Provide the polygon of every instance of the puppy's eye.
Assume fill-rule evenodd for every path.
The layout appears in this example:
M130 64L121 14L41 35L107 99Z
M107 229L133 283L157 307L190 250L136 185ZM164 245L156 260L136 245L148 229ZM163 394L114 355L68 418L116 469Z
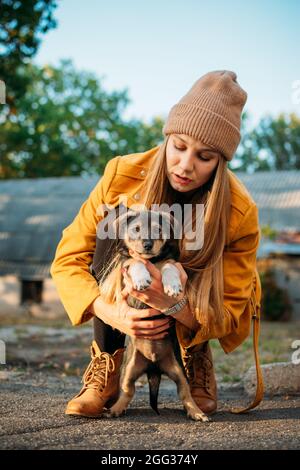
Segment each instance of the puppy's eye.
M162 231L160 226L156 226L152 227L152 233L153 237L159 237L161 235Z
M136 239L140 236L139 234L140 230L140 226L137 225L135 226L130 227L129 231L128 231L130 238L135 239Z
M140 232L140 226L136 225L137 226L132 226L131 229L131 231L136 232Z

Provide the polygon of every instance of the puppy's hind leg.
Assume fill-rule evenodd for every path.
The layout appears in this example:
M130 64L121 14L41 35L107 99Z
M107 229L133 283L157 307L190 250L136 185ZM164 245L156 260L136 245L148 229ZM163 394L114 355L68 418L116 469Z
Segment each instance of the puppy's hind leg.
M188 417L196 421L201 421L206 422L210 420L201 409L197 405L191 395L190 389L186 379L181 368L177 362L174 353L171 357L167 357L162 360L159 365L162 371L167 375L176 383L177 387L177 391L180 398L186 411Z
M108 410L104 414L105 417L119 417L126 412L127 408L134 396L135 392L135 383L138 378L144 373L147 367L147 362L139 352L135 350L133 354L125 368L124 374L121 386L121 392L119 397L116 403Z

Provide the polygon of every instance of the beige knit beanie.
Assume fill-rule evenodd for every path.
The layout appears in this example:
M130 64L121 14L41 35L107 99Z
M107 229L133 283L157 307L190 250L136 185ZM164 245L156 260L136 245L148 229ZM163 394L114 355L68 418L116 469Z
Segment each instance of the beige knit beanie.
M194 84L187 94L183 96L179 102L172 107L162 130L163 134L166 135L173 133L186 134L212 147L222 153L229 162L232 159L241 139L240 131L241 123L241 113L247 99L247 94L240 86L236 80L237 76L234 71L222 70L209 72L198 79Z

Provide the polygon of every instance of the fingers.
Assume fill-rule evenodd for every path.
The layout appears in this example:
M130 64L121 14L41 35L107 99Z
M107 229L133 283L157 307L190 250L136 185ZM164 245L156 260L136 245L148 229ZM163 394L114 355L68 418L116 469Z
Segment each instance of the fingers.
M128 274L127 272L127 268L122 268L122 271L121 269L124 279L129 286L131 286L132 285L131 280L131 279Z
M136 337L149 336L154 336L164 332L167 333L169 328L164 325L158 328L152 329L140 329L134 333Z
M134 329L141 330L146 330L144 329L151 330L155 330L161 328L169 328L170 324L171 324L170 320L166 318L166 319L157 320L147 321L136 321L135 324Z
M161 313L160 311L153 308L141 309L139 309L131 308L129 314L131 316L132 320L139 320L145 318L161 315Z
M161 339L165 337L169 334L169 329L174 323L174 318L165 318L163 319L148 321L144 320L133 323L135 324L131 327L133 333L133 337L141 339Z
M134 337L137 338L147 338L151 339L160 337L161 338L168 335L169 333L169 327L164 326L159 328L153 329L141 329L137 331L134 332Z

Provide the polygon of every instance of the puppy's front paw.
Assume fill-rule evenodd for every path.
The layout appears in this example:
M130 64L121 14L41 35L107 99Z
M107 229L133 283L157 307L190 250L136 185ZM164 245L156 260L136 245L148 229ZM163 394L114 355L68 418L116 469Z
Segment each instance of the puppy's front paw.
M129 272L134 289L139 290L137 291L142 291L148 288L150 285L152 281L151 277L148 271L144 265L143 263L138 262L133 265L130 266L129 271Z
M183 290L179 276L174 270L175 269L165 269L162 273L162 283L164 287L164 291L168 296L173 297L177 297Z
M177 268L171 263L167 262L163 267L161 271L162 275L162 283L164 287L164 291L168 296L172 297L176 297L183 291L183 287L182 286L179 272Z
M146 289L150 286L151 282L151 276L150 279L148 278L137 279L133 281L133 285L134 289L139 290L137 291L142 291Z
M165 285L164 283L164 291L168 296L173 297L177 297L183 290L181 284L182 283L172 283L174 284L169 284Z

